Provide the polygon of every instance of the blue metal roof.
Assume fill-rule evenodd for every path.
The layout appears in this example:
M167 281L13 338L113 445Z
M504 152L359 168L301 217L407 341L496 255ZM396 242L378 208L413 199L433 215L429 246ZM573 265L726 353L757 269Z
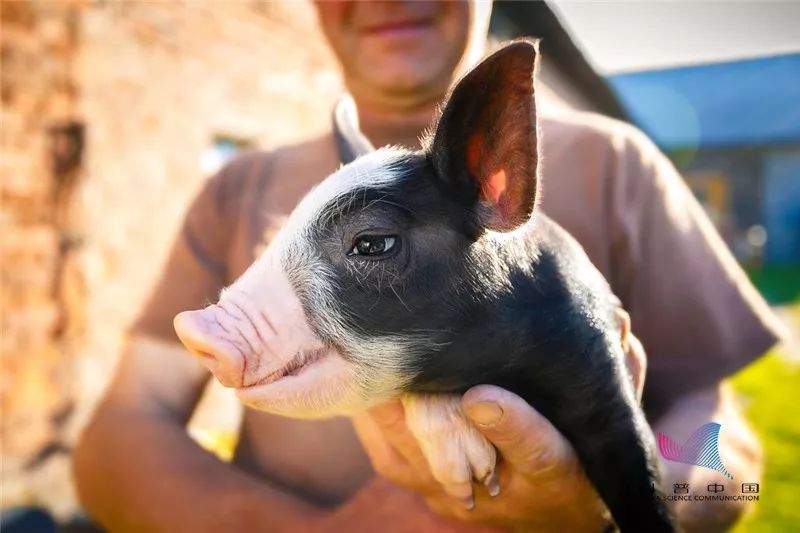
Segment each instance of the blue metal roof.
M800 53L780 56L662 70L630 73L611 76L608 80L634 121L664 149L746 146L793 142L800 142Z

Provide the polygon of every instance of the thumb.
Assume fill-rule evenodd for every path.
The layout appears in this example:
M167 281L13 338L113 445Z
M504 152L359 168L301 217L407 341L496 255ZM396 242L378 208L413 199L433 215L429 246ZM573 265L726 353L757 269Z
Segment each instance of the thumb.
M479 385L467 391L462 398L462 406L464 411L477 428L498 450L503 458L516 467L522 473L532 474L548 472L560 475L566 469L574 468L577 463L577 459L571 446L564 436L543 416L520 397L502 388L490 385Z

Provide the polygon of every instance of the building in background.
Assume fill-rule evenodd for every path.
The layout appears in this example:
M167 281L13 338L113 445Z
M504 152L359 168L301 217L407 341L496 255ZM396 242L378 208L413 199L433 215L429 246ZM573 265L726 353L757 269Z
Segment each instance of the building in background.
M538 78L540 84L539 91L543 89L548 99L556 101L575 109L600 113L618 119L627 120L627 113L606 80L593 69L550 6L544 2L526 2L502 0L495 0L493 9L490 31L493 39L500 41L523 37L534 37L539 39L540 60Z
M672 158L740 261L751 270L767 296L774 300L790 300L800 297L800 89L800 55L795 54L669 69L629 73L612 76L609 81L634 121Z

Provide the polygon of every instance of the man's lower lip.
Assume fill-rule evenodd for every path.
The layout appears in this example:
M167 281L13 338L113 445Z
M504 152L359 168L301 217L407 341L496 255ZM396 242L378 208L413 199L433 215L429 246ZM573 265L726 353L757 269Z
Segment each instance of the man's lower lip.
M364 30L364 34L369 37L393 37L412 36L428 30L432 28L432 24L426 22L424 23L414 23L390 25Z

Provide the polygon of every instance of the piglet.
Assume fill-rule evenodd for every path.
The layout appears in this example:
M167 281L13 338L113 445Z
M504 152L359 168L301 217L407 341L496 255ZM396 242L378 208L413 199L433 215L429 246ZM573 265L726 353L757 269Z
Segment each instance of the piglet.
M400 395L405 403L409 427L417 437L435 475L453 495L472 494L472 478L496 490L494 449L465 418L459 407L459 395L476 384L495 384L516 393L545 416L571 443L585 471L622 531L673 532L672 520L660 496L654 441L626 371L622 343L629 325L617 299L575 239L537 209L539 155L534 89L537 52L535 42L515 41L488 57L457 83L418 152L389 146L375 151L343 112L337 112L342 151L358 157L325 179L301 201L266 250L242 276L222 292L217 305L178 314L174 326L182 342L204 362L222 384L236 389L238 397L250 407L292 417L314 418L353 414Z

